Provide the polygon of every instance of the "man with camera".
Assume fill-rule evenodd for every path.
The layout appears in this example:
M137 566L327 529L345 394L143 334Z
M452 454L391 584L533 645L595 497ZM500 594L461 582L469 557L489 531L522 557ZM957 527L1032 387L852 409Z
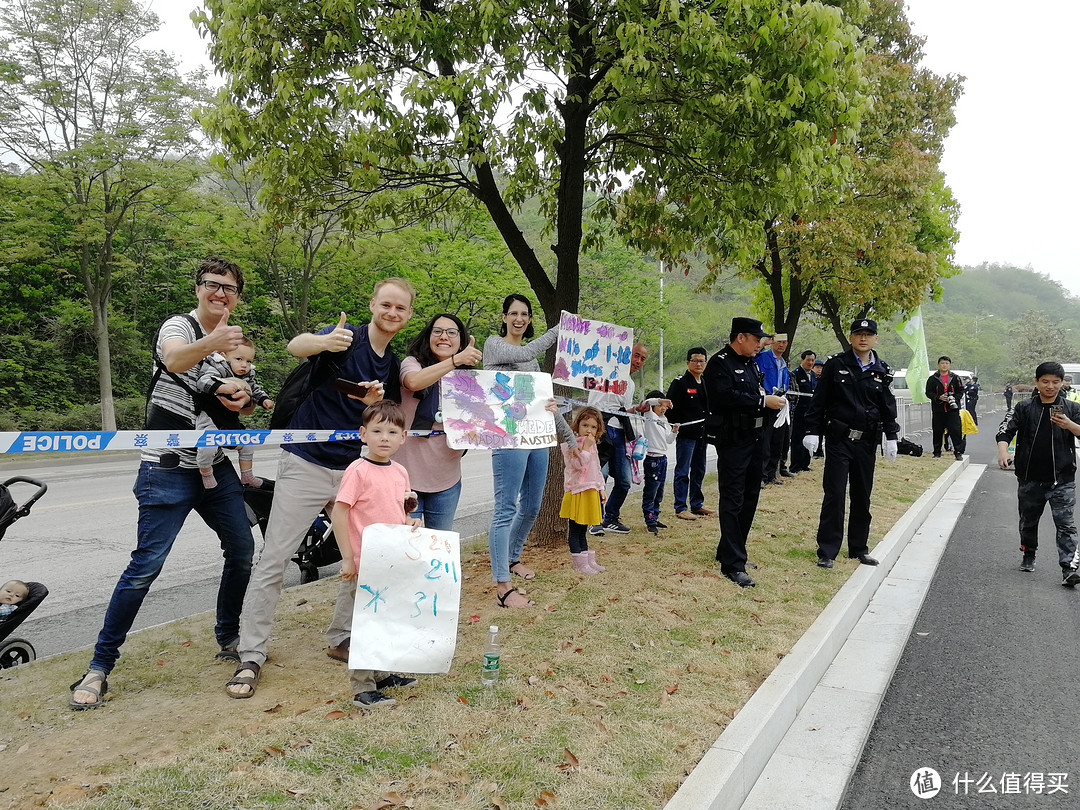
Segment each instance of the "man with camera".
M964 385L959 376L951 373L951 358L942 355L938 360L938 370L926 380L925 394L930 403L932 414L933 452L934 458L941 458L943 439L946 432L953 448L955 459L962 460L967 441L963 435L960 413L960 403L964 393Z
M823 497L817 535L817 566L831 569L843 543L845 491L850 488L850 510L847 533L848 556L866 565L877 565L878 561L869 554L868 539L871 522L870 502L879 443L888 460L896 459L899 428L896 417L896 405L890 386L892 375L890 367L876 355L877 323L866 318L853 321L850 331L851 350L834 356L826 362L806 418L807 435L803 439L804 446L811 454L819 448L822 434L825 438L825 460L823 478Z

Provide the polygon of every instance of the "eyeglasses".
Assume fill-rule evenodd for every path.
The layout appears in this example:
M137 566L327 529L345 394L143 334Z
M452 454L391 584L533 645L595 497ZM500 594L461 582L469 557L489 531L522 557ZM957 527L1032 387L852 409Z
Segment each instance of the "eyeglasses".
M456 328L447 328L433 327L431 331L432 336L437 337L445 335L452 338L460 335L460 330Z
M230 296L234 296L238 294L239 290L236 285L226 284L222 284L218 282L210 280L201 280L197 282L196 286L202 286L210 293L221 291Z

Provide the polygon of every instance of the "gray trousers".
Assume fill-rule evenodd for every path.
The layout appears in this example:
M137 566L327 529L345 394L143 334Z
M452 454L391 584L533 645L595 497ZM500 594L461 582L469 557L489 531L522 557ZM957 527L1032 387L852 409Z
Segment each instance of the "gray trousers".
M252 661L261 665L265 663L274 613L280 598L285 569L321 509L335 499L344 471L324 468L283 450L279 461L272 508L262 550L252 569L241 616L238 652L242 661ZM336 646L350 636L354 589L350 592L343 581L327 637L331 646Z

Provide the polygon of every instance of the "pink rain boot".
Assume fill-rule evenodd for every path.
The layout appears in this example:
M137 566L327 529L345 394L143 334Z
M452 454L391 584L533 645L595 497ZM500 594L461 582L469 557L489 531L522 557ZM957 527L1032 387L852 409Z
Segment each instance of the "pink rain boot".
M599 564L596 560L596 552L591 549L582 553L588 556L588 563L597 573L606 571L606 567Z
M588 552L571 553L573 566L576 572L591 575L598 572L590 566L588 558Z

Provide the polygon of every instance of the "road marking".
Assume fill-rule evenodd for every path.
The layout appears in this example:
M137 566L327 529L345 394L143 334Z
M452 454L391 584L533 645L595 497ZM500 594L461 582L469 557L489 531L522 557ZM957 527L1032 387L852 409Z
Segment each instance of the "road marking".
M119 497L63 504L58 504L36 505L33 511L39 511L66 508L78 506L90 505L124 501L130 500L133 496L129 495Z

